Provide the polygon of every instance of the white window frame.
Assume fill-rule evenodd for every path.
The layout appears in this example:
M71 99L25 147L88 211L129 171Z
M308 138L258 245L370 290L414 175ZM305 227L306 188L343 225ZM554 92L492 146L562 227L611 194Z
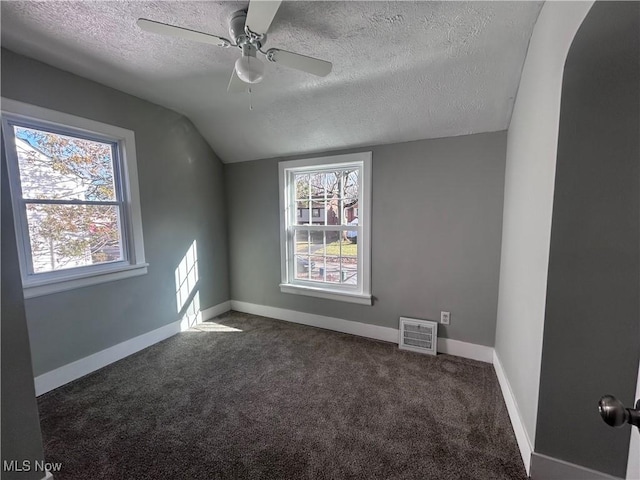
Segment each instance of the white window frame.
M281 279L280 290L284 293L304 295L367 305L372 305L371 283L371 151L349 154L280 162L279 167L280 215L281 247ZM358 286L328 284L296 279L294 274L295 262L293 239L293 229L289 227L295 224L298 212L292 179L294 174L326 169L330 167L341 168L355 166L361 168L358 203L359 207L358 242ZM308 228L322 230L323 226L314 225Z
M134 132L123 128L9 99L1 98L2 126L18 249L18 254L25 299L146 274L148 265L145 261L143 236L137 168L135 138ZM121 261L71 268L48 272L34 273L29 270L30 261L28 257L30 250L26 212L21 189L17 154L14 140L13 123L33 128L50 129L57 132L70 135L84 135L89 138L117 144L119 164L113 172L120 177L124 215L121 231L125 259Z

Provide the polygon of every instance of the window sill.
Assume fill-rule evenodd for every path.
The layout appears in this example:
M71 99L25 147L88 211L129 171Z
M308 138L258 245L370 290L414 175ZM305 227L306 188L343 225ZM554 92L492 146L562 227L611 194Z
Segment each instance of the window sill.
M23 291L25 299L37 297L84 287L118 280L146 274L148 265L146 262L142 264L122 266L115 268L107 269L100 271L94 271L78 274L57 277L45 280L28 280L23 283Z
M371 295L354 293L330 291L325 289L289 284L280 284L280 289L282 293L286 293L309 296L345 302L354 303L365 305L372 305L372 299Z

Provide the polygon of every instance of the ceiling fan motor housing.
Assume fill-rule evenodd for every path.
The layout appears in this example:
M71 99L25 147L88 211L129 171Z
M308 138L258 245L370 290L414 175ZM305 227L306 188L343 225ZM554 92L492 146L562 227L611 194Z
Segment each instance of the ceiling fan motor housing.
M231 39L238 45L238 40L241 36L245 36L245 28L246 15L247 15L245 11L238 11L231 15L229 22L229 31Z

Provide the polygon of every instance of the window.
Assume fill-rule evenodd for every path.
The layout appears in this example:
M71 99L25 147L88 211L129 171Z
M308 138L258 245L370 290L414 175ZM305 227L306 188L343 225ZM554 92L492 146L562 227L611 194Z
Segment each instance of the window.
M371 152L366 152L339 156L281 162L279 166L281 201L281 240L282 276L281 291L371 305L370 274L370 236Z
M146 273L138 192L134 133L128 130L2 98L2 123L24 293L27 298Z

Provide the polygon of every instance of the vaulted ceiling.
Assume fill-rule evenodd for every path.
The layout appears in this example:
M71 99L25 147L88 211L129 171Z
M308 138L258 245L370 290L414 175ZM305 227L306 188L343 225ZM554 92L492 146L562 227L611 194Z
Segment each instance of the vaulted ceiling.
M521 2L289 1L282 4L269 31L266 47L277 47L333 62L333 70L327 77L318 77L267 62L264 82L254 86L251 94L227 94L228 82L239 51L141 31L135 23L140 17L227 37L230 14L247 7L247 1L101 1L49 2L11 1L1 3L3 47L183 113L190 118L224 163L353 147L502 130L507 129L528 44L542 2Z

